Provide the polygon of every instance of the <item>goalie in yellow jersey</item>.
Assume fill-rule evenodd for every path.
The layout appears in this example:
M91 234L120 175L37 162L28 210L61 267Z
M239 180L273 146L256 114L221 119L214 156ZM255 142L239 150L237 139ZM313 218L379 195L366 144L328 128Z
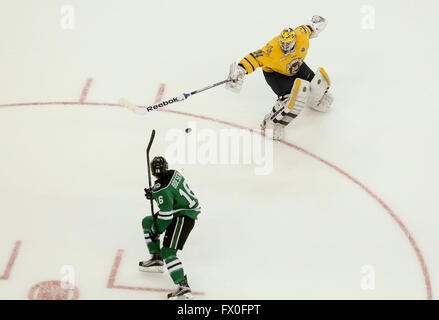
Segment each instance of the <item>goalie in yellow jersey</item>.
M318 68L315 73L305 64L304 60L308 52L309 44L309 39L316 38L321 31L326 27L327 22L322 16L314 15L311 20L295 29L287 28L283 29L281 33L269 42L261 49L253 52L246 56L238 63L234 62L230 67L228 79L233 80L226 84L226 88L236 92L240 91L245 75L251 73L261 66L266 81L278 97L274 107L265 117L261 125L261 129L275 140L282 140L285 126L289 124L291 120L298 116L304 107L308 106L320 112L327 112L333 101L333 96L328 92L331 82L324 68ZM266 129L273 129L267 132Z

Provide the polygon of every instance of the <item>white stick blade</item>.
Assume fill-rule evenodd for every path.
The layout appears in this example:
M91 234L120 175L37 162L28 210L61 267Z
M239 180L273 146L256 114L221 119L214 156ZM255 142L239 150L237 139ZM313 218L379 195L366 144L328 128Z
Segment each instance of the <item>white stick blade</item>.
M139 115L144 115L146 112L144 108L140 107L139 107L133 103L124 98L120 98L119 100L119 104L123 107L124 107L134 112Z

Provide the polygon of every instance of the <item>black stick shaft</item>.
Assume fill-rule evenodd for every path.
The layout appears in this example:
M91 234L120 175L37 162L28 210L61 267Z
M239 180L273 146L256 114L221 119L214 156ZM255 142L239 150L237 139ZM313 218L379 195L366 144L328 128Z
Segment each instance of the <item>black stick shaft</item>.
M190 93L190 95L195 95L193 94L199 93L204 91L215 87L231 81L232 80L226 79L228 80L224 80L211 85L203 88L201 89L196 90Z
M148 146L147 147L146 153L147 161L147 167L148 177L149 187L150 189L152 185L151 176L150 163L150 159L149 155L150 151L155 135L155 130L152 130L152 131ZM153 199L150 199L151 209L151 214L154 222L154 210Z

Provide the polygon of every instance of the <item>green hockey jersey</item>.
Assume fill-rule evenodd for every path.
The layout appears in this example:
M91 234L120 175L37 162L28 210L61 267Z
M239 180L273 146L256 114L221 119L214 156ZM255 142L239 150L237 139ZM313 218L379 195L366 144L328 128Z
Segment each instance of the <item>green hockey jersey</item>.
M158 206L160 211L158 213L157 220L156 220L158 232L164 232L174 217L183 216L187 216L193 219L196 219L201 210L198 200L190 188L182 175L176 170L168 170L165 175L156 181L152 189L152 195Z

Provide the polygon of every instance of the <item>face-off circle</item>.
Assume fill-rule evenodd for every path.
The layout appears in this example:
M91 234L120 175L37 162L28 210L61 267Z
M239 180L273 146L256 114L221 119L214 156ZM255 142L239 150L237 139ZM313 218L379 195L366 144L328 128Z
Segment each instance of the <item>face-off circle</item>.
M63 288L61 281L46 281L35 284L29 291L28 296L28 300L77 300L79 297L79 291L77 287L73 286L73 288Z

